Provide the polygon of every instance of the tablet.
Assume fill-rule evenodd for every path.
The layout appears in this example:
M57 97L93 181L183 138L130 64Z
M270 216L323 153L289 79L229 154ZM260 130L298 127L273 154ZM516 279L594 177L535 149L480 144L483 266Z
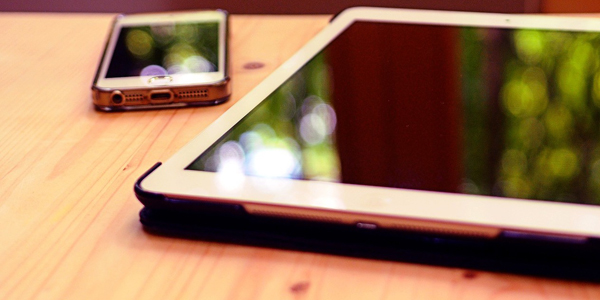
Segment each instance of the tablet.
M293 56L172 157L143 176L136 185L137 196L147 207L183 211L195 206L234 208L248 215L342 225L367 230L397 230L490 239L505 237L542 239L581 244L600 238L600 49L600 21L595 19L356 7L344 11Z

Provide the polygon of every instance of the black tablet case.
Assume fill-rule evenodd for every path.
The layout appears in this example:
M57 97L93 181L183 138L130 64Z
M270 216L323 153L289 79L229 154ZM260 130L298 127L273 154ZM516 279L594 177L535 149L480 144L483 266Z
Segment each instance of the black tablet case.
M250 215L239 205L169 198L162 195L150 193L142 189L140 183L149 174L161 164L158 163L138 179L135 186L136 197L146 206L140 211L140 221L148 233L184 238L265 247L323 253L346 256L434 265L557 278L600 282L600 241L593 239L581 244L559 240L510 237L504 234L493 240L381 229L366 229L348 225Z

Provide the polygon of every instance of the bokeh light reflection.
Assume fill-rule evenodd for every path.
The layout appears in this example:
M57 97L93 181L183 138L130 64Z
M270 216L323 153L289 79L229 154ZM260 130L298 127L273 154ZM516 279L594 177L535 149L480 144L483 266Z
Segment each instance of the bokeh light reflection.
M266 148L254 150L248 157L247 166L248 164L248 174L263 177L273 177L278 178L293 177L297 177L297 172L299 165L299 163L292 151L283 148L265 147Z
M168 24L153 26L125 27L118 41L114 55L121 56L127 55L128 59L122 58L116 59L117 63L110 65L112 77L137 76L148 66L160 66L169 74L215 72L219 70L218 55L218 34L219 24L213 23Z
M244 182L244 166L243 168L245 154L241 146L236 141L229 141L221 146L218 151L218 156L216 157L218 161L218 172L217 182L222 189L231 190L236 190L240 188Z
M152 37L146 32L142 30L133 30L127 33L126 40L126 46L131 53L135 56L139 58L149 58L153 53L154 43Z

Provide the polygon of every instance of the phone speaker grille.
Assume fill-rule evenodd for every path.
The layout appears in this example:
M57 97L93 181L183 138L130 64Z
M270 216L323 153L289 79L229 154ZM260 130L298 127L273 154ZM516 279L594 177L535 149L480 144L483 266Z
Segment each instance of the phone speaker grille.
M142 94L125 94L124 96L126 104L127 103L135 102L139 102L143 101L144 97L144 95Z
M208 89L203 89L201 90L195 90L183 91L179 92L177 96L181 99L189 99L200 98L204 98L208 97Z

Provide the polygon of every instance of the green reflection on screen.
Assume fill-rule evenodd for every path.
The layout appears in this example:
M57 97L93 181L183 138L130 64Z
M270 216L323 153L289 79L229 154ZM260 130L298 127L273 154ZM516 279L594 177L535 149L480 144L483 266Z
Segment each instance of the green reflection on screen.
M195 73L214 72L220 69L218 57L219 47L219 24L215 22L207 22L205 23L180 23L164 25L123 27L120 32L106 77L108 78L121 77Z
M268 177L280 177L334 181L339 181L340 169L334 141L334 134L336 119L335 113L331 105L329 86L329 77L324 53L314 58L282 86L273 93L230 131L216 144L188 167L190 169L227 172L240 172L244 174Z
M600 203L600 79L600 66L599 61L600 37L598 33L566 32L531 30L501 31L505 38L504 47L494 49L485 46L489 39L486 32L474 29L466 29L462 33L465 51L462 59L468 86L465 95L467 159L466 174L470 184L465 186L469 192L513 197L572 202ZM502 81L497 96L489 93L492 82L483 75L486 70L476 66L485 66L485 59L493 50L501 53L504 61ZM493 115L499 115L499 130L494 130L489 123ZM490 139L501 139L501 149L490 149Z

